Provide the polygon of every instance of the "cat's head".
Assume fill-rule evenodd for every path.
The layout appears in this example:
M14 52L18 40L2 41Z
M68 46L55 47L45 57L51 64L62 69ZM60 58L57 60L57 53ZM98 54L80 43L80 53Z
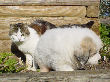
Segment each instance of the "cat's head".
M42 20L36 20L29 25L22 23L10 24L10 28L9 35L12 41L16 43L16 42L19 43L17 42L21 43L19 42L24 42L29 35L31 35L30 30L29 32L28 27L35 30L33 31L37 31L36 32L39 36L43 34L46 30L55 28L57 27L53 24L49 22Z
M14 24L10 24L10 28L9 35L11 40L15 43L21 43L25 41L26 39L30 34L29 30L28 29L28 25L23 23L18 23Z

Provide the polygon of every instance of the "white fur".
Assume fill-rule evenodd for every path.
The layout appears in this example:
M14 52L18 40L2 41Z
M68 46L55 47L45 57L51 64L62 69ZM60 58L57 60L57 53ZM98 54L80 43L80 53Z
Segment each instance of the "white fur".
M27 68L28 70L33 70L33 71L36 71L36 67L33 61L34 61L34 52L38 42L39 41L39 36L36 31L33 29L32 28L28 28L29 32L30 32L30 34L29 37L26 38L26 40L23 43L22 45L18 46L19 49L22 51L23 53L31 55L32 57L30 57L28 56L28 57L26 57L27 62L28 62L28 59L30 61L30 66L29 66L29 63L28 63L28 68ZM33 64L33 67L32 67ZM27 56L27 55L26 55ZM31 67L30 67L31 66Z
M31 34L27 37L22 36L20 30L17 30L19 31L15 34L11 36L12 41L15 42L21 52L22 51L26 56L26 65L29 67L26 69L35 71L36 69L36 67L33 62L34 57L33 59L34 55L34 52L37 44L39 40L39 36L35 30L29 27L28 28L28 29L30 33Z
M94 64L94 65L98 64L98 60L102 59L101 58L100 54L98 53L97 52L94 56L89 58L88 63L90 64Z
M101 47L102 47L102 43L99 37L91 30L87 28L79 28L73 27L75 28L59 28L48 30L42 35L40 39L36 48L35 55L35 62L38 62L39 64L39 66L45 66L49 68L52 68L57 71L68 71L66 70L70 71L74 70L74 67L72 67L72 63L73 63L75 62L71 62L73 61L71 60L73 56L75 51L76 51L80 54L82 54L81 49L82 51L80 44L82 40L86 37L90 37L96 45L97 50L97 54L100 54L98 53ZM97 62L97 58L94 58L93 57L94 60L90 59L89 62L89 63L93 64L95 60L96 59Z
M23 45L19 45L18 48L24 53L29 54L33 54L36 46L39 40L39 36L35 30L31 28L28 28L28 29L30 33L30 35L26 38L22 44Z

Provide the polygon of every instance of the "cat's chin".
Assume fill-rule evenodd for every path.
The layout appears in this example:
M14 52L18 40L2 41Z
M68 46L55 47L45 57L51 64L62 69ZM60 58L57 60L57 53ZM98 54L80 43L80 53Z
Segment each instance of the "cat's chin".
M21 45L24 41L15 41L13 42L17 45Z

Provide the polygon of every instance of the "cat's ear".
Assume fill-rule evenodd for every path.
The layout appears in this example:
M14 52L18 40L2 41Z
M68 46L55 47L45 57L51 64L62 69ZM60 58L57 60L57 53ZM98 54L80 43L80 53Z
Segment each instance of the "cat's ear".
M12 25L13 24L10 24L10 28Z
M14 28L12 23L11 25L10 23L10 27L11 29Z
M22 23L24 24L21 26L26 28L30 26L26 23Z
M95 21L89 21L88 23L79 25L80 26L84 28L91 28L93 26L94 22ZM76 23L76 25L77 25L77 24Z
M91 28L93 26L94 22L95 21L91 21L89 22L86 24L85 24L87 28Z
M14 25L17 27L23 27L24 25L24 23L18 23Z

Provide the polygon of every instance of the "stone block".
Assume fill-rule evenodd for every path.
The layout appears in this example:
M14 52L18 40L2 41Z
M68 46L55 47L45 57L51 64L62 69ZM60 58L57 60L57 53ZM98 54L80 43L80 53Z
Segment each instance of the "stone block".
M5 52L10 52L11 46L11 41L9 40L0 40L0 53Z
M85 17L86 15L86 7L84 6L0 6L0 16L4 16L19 17L65 17L63 16L68 17Z
M87 9L87 17L99 17L99 7L97 6L88 6Z

